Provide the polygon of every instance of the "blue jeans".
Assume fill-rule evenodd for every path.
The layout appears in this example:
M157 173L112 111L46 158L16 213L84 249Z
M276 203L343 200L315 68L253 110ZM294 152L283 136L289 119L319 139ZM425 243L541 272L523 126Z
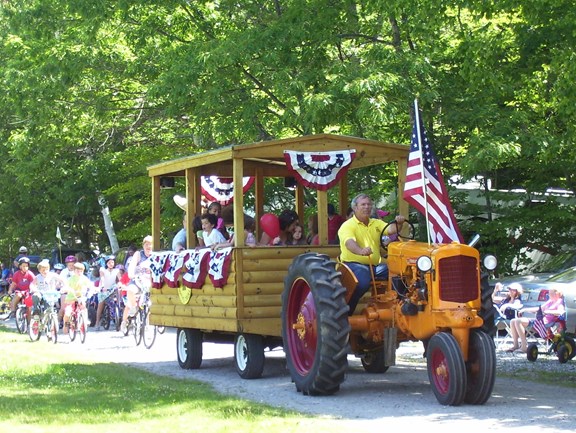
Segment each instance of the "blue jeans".
M352 315L360 299L370 288L372 280L372 277L369 265L362 264L354 262L346 262L346 265L349 267L356 277L358 281L356 288L348 303L349 307L349 315ZM386 264L379 264L375 266L372 266L374 274L374 278L377 280L388 280L388 268Z

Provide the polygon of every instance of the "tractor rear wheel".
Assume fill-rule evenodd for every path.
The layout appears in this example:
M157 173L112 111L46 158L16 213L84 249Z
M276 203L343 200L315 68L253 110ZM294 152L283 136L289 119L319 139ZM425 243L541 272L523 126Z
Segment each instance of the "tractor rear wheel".
M295 258L288 271L282 296L282 337L289 371L298 391L306 395L326 395L336 393L345 378L350 327L348 320L348 306L345 300L346 290L341 284L340 273L335 270L335 263L327 256L314 253L306 253Z
M496 375L496 358L494 342L492 338L485 332L478 330L471 332L470 336L468 361L466 362L467 384L466 394L464 400L467 404L481 405L485 403L491 395L494 386Z
M464 398L467 386L466 369L463 356L455 337L451 334L446 332L441 332L434 335L429 341L426 351L428 376L435 395L439 403L443 405L457 406L461 404Z
M493 338L495 337L497 331L496 322L496 310L494 307L492 296L495 287L489 285L489 274L485 272L481 274L480 286L481 290L481 308L479 314L483 320L483 324L481 328L483 331Z

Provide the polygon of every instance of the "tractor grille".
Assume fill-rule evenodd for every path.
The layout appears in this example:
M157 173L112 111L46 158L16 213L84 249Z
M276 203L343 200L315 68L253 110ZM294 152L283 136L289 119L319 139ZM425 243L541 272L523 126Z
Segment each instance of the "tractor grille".
M455 256L441 259L438 266L440 289L440 299L444 301L463 303L474 300L477 298L479 292L478 279L477 261L474 257L464 256Z

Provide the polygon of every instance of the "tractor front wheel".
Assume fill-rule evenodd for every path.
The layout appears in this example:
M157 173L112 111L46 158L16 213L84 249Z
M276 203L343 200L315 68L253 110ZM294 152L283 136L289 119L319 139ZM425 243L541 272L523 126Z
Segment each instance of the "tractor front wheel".
M461 404L464 398L467 387L466 366L459 346L455 338L451 333L441 332L434 335L429 341L426 352L428 376L435 395L439 403L443 405L457 406Z
M476 330L471 332L470 336L468 361L466 362L467 384L467 389L464 401L469 404L480 405L484 404L490 397L494 386L496 375L496 356L494 342L492 338L486 333L480 330Z
M390 368L386 364L384 348L380 348L380 349L373 351L368 352L363 355L361 359L362 366L366 372L371 373L384 373Z
M306 395L328 395L337 392L345 377L350 327L348 320L348 306L345 300L346 290L341 284L340 273L335 270L335 264L328 256L312 253L306 253L295 258L288 271L282 296L282 334L288 369L298 391Z

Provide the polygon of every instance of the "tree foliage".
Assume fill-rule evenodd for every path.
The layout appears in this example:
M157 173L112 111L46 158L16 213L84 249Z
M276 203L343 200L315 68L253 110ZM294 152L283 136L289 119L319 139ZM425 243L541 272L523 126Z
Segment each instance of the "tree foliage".
M324 132L336 133L409 144L412 102L416 96L446 179L458 174L464 180L481 175L499 189L523 188L528 199L550 187L575 190L574 101L576 74L574 27L576 8L567 0L442 1L354 0L193 1L89 0L15 0L3 3L0 24L0 77L4 90L0 96L0 155L5 163L0 175L0 220L4 222L0 242L1 256L11 256L21 243L42 251L52 246L57 225L68 241L107 249L98 195L105 195L121 244L136 243L149 231L149 182L145 167L160 161L225 145ZM454 195L455 206L466 231L484 231L485 244L496 249L508 264L522 244L554 251L574 241L574 233L566 229L574 214L572 205L508 206L490 210L490 197L480 209ZM381 202L393 189L390 169L369 171L351 179L350 192L367 190ZM164 238L179 228L180 215L166 196L165 206L169 221ZM487 228L471 217L483 214L499 216ZM515 245L505 240L516 237Z

